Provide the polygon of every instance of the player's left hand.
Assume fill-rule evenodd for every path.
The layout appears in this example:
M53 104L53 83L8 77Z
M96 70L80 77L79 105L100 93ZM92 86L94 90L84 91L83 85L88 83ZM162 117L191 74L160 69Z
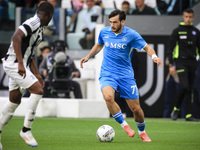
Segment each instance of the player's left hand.
M156 63L158 63L156 64L160 67L163 67L163 64L160 58L156 57L152 60Z
M23 63L18 63L18 74L22 76L23 78L23 80L26 76L26 71L24 67Z

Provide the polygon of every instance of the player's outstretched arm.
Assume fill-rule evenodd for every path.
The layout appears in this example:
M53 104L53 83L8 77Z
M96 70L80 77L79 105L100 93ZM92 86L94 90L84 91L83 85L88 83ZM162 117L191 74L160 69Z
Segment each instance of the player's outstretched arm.
M156 54L154 49L152 48L147 44L144 48L144 49L151 58L152 58L155 64L156 62L159 67L163 67L163 64L160 58L158 58Z
M100 52L103 47L104 46L98 43L96 44L95 44L87 56L81 59L80 63L80 67L83 68L83 63L87 62L90 58Z

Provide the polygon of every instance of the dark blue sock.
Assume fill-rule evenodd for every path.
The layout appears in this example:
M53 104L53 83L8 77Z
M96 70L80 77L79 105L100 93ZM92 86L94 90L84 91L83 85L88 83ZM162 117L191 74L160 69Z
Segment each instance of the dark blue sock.
M144 131L145 129L145 121L142 123L140 123L136 122L137 126L139 130L140 131Z
M119 112L111 116L114 118L115 118L116 121L120 123L120 124L124 122L124 119L121 111L119 111Z

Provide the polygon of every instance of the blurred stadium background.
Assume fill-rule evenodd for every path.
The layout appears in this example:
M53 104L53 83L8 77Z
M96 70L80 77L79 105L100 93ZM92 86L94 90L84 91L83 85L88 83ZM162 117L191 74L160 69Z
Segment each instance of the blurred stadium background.
M74 99L72 94L70 99L42 99L38 107L37 117L53 117L96 118L109 118L110 116L105 104L100 90L98 81L99 71L103 54L101 53L93 58L87 63L84 65L84 69L80 69L81 73L81 78L76 80L80 83L83 95L83 99ZM162 117L164 106L164 91L165 79L169 69L165 66L162 68L158 68L146 54L144 51L140 51L138 56L140 60L138 72L139 76L137 82L140 93L140 101L146 117ZM181 6L180 9L180 13L175 15L170 15L160 14L153 16L144 15L140 16L132 15L128 15L126 21L125 25L138 31L148 43L151 46L155 49L158 55L164 62L166 57L166 52L168 45L168 38L174 28L178 25L181 20ZM78 68L80 59L85 56L90 50L82 50L78 40L85 34L82 31L82 25L80 18L84 17L80 11L78 15L77 20L70 29L68 33L62 31L69 23L69 16L65 16L64 10L72 10L71 1L67 0L59 0L58 2L60 6L60 34L52 37L54 39L59 39L67 41L68 47L67 54L73 58ZM26 19L35 14L34 8L21 7L17 7L15 1L8 1L8 16L3 17L0 23L0 58L4 56L9 46L11 37L18 26ZM104 26L109 26L108 13L120 6L114 5L109 5L109 2L113 4L113 0L104 0L104 8L102 8L102 16L101 20L96 27L96 37L97 37L100 29ZM0 111L5 102L8 98L8 77L4 73L0 59ZM195 13L194 25L200 29L200 5L199 0L188 0L189 4L188 7L192 7ZM24 116L24 110L20 108L25 106L27 99L23 98L22 106L18 108L15 114L17 116ZM157 9L156 4L153 9ZM87 109L89 105L90 109Z

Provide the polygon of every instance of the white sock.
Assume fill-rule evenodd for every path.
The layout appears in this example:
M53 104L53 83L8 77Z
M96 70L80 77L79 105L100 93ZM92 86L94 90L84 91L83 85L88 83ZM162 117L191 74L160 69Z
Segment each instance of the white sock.
M36 109L40 99L42 98L42 95L35 94L31 94L29 98L29 102L27 110L24 121L24 127L29 128L31 128L31 126L33 123L35 117Z
M146 133L144 129L144 131L140 131L138 130L139 135L143 133Z
M125 125L129 125L128 124L124 119L124 122L120 124L123 129Z
M7 101L7 102L4 106L1 113L0 118L0 131L2 131L3 127L7 124L12 117L14 113L14 112L19 105L20 104L16 104L9 101Z

